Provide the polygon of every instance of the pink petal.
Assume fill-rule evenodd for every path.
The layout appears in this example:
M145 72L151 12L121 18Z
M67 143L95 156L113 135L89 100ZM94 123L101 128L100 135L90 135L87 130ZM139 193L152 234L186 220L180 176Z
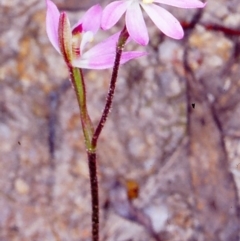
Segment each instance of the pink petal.
M93 56L95 57L91 59L89 59L81 58L81 59L73 61L73 66L80 68L93 69L103 69L112 68L114 64L115 57L115 53L105 53L107 54ZM120 64L123 64L127 62L132 59L138 58L147 54L143 52L134 51L130 52L123 52L121 59Z
M120 32L117 33L111 36L105 40L91 48L91 49L84 53L83 54L84 58L89 59L93 58L98 55L99 56L103 55L107 53L114 53L115 55L116 50L116 46L120 33Z
M128 8L126 14L126 26L129 33L129 34L133 40L142 45L147 45L149 40L148 32L146 26L145 22L143 18L142 12L138 2L133 2Z
M148 55L147 54L146 52L135 51L131 51L129 52L123 52L121 59L120 64L123 64L127 62L132 59L138 58L144 56Z
M117 33L111 36L104 41L98 44L92 48L88 51L82 54L79 58L74 60L72 64L73 66L81 68L94 69L104 69L113 67L116 53L116 46L120 33L120 32ZM133 52L123 52L121 60L121 64L122 64L132 59L140 57L146 55L146 53L135 51L136 52L132 51Z
M166 10L162 8L157 5L153 4L141 4L144 9L148 15L152 20L157 27L166 35L172 38L177 39L181 39L184 35L184 33L182 27L177 19L171 14Z
M101 6L98 4L97 4L88 9L87 11L84 15L72 29L74 30L74 29L78 28L79 25L81 25L82 30L85 32L90 31L94 33L96 33L100 27L101 22L102 10Z
M204 3L198 0L154 0L154 2L159 3L165 4L181 8L202 8L207 4L205 3Z
M106 7L103 11L101 23L101 26L103 30L109 29L116 24L121 17L125 12L129 4L129 2L125 1L114 1L106 6Z
M47 9L46 20L46 29L48 37L51 43L58 52L60 53L59 45L58 40L58 30L59 20L60 14L56 6L52 1L48 0L46 0Z

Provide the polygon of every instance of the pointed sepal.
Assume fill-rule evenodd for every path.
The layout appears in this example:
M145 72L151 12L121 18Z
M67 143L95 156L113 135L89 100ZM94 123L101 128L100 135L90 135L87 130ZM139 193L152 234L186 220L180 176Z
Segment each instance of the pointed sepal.
M58 33L58 37L60 50L62 54L67 65L71 65L72 59L73 61L72 44L72 33L70 23L66 13L64 12L63 11L60 15L59 22Z

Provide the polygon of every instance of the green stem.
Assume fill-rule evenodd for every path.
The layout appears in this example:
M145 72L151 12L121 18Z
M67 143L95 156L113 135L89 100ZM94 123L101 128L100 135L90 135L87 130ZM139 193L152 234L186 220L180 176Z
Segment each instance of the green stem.
M86 92L85 85L81 69L72 67L69 67L70 75L74 88L77 98L80 110L80 117L82 125L85 142L86 147L89 153L90 152L94 152L93 148L92 147L91 141L93 134L94 131L92 123L90 117L89 118L86 102Z

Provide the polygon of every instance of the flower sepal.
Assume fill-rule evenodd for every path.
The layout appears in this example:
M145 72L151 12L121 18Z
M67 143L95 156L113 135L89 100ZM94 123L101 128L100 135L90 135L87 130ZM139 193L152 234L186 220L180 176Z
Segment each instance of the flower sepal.
M58 39L59 43L60 51L67 65L70 66L73 60L72 41L72 33L70 23L68 18L65 12L62 12L60 15L59 19L58 32Z

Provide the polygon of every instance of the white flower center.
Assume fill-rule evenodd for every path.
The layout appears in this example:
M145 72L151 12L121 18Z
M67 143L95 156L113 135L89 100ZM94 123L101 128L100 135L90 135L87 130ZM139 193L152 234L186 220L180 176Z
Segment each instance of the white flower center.
M142 0L142 2L146 4L150 4L154 2L154 0Z
M88 32L83 33L82 40L81 39L80 50L82 54L83 50L87 44L88 43L89 43L93 42L94 38L94 34L90 31L86 31Z

